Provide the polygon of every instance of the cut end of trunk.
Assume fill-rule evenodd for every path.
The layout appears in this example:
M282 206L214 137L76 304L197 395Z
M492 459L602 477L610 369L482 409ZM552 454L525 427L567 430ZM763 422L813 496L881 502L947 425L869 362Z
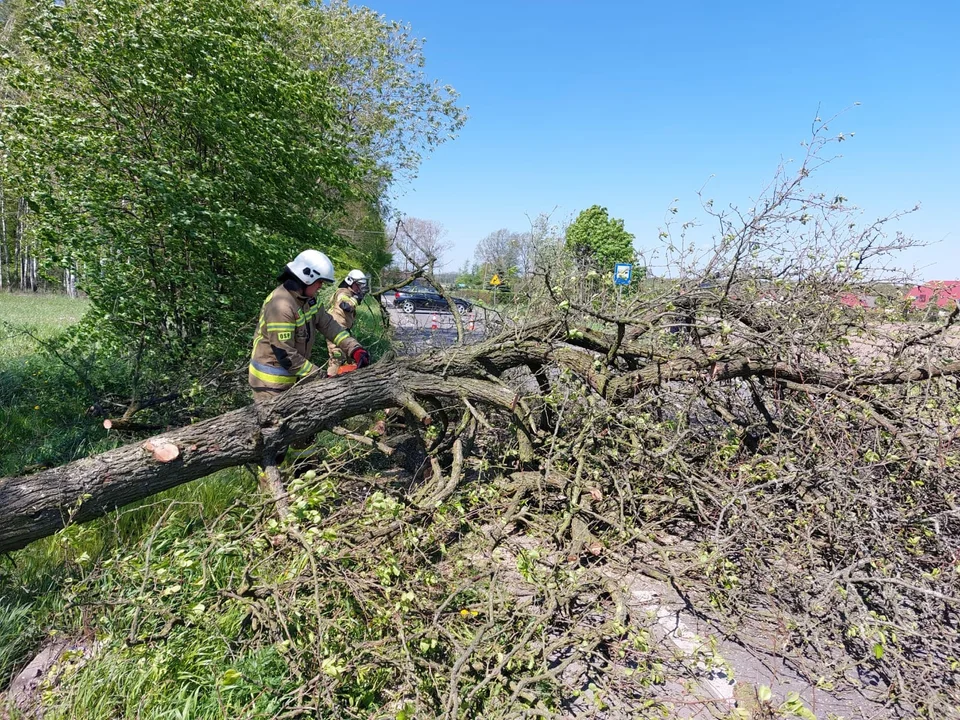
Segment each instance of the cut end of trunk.
M166 463L175 460L180 454L179 448L175 444L161 440L155 441L148 441L142 446L144 450L151 453L154 458L161 463Z

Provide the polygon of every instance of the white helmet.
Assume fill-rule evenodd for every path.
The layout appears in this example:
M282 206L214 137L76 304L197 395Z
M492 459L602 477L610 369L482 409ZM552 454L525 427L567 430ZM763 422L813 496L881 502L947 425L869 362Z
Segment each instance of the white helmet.
M311 249L302 252L291 262L286 265L288 270L308 286L318 280L334 282L334 266L328 257L324 253Z
M349 286L359 283L361 287L365 288L368 283L368 279L365 275L362 270L354 269L347 274L344 281Z

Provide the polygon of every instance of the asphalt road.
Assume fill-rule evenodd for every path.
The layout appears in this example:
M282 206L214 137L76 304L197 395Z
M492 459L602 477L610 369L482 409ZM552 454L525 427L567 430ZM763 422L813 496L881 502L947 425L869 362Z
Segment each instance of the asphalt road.
M456 342L457 336L453 315L449 312L418 311L412 314L403 313L388 303L387 307L396 349L402 354L417 354L429 349L448 347ZM488 323L485 310L476 307L474 313L462 316L466 343L471 344L486 339Z

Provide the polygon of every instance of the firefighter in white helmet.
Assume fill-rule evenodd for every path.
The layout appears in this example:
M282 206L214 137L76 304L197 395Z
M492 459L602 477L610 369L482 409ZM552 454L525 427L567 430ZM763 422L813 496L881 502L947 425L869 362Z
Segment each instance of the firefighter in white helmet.
M334 281L334 266L325 254L313 249L303 251L291 262L287 264L278 278L280 284L264 301L255 335L248 375L256 403L271 398L291 388L296 382L319 370L309 359L318 332L360 367L370 363L369 353L321 306L316 297L318 291L323 285Z
M351 330L355 324L357 308L364 298L368 288L368 280L365 274L359 268L350 271L341 283L332 298L329 313L344 329ZM343 365L345 358L344 354L336 344L328 340L327 344L329 355L329 360L327 368L327 375L331 377L336 376Z

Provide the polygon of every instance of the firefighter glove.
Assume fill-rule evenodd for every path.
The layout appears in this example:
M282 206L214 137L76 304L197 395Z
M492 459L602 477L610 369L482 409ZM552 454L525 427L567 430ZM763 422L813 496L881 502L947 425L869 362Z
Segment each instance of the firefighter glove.
M364 348L360 347L353 351L352 358L359 369L370 364L371 360L370 355Z

